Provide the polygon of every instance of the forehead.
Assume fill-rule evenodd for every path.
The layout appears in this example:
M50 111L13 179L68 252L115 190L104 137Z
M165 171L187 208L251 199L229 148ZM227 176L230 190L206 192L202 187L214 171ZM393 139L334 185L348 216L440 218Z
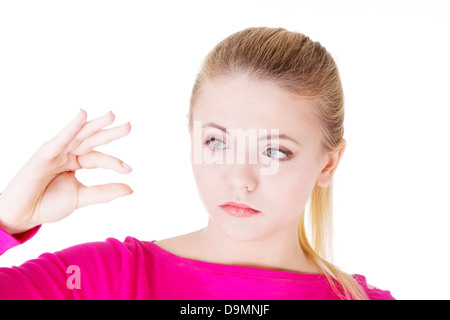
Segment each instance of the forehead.
M311 135L318 137L318 128L313 120L312 103L292 96L271 81L253 80L243 76L222 79L206 83L197 97L193 107L193 120L200 120L204 123L211 122L217 123L227 128L258 129L279 129L281 133L300 136Z

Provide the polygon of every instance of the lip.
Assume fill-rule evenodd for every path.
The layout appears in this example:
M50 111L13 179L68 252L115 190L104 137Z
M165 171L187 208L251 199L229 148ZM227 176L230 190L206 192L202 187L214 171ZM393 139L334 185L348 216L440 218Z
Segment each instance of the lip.
M221 207L226 206L230 206L239 208L250 209L255 211L259 211L251 207L246 204L243 203L229 202L223 204L222 203Z
M237 217L250 217L255 215L261 212L245 204L232 202L228 202L220 206L224 211L230 215Z

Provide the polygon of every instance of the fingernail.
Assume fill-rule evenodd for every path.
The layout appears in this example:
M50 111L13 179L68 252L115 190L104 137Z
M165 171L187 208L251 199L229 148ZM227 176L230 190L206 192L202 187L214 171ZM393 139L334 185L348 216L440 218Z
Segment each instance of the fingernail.
M126 128L128 128L128 126L131 130L131 123L129 122L126 123L121 125L121 127Z
M127 164L123 162L122 161L122 166L126 169L127 169L131 170L132 168Z

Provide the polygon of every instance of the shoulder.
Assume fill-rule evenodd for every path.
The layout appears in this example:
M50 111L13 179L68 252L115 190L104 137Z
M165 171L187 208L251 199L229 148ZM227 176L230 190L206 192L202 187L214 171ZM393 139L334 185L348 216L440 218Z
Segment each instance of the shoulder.
M370 301L371 300L395 300L395 298L391 295L390 291L380 289L370 284L368 284L365 276L358 274L352 274L353 278L357 281L364 290Z
M156 241L153 242L153 244L167 252L179 257L187 258L195 260L200 260L203 258L202 253L205 250L201 250L201 246L199 245L198 236L202 230L198 230L193 232L177 236Z
M67 265L80 265L93 267L110 266L114 265L120 269L127 265L134 255L139 242L140 241L131 237L127 237L124 241L119 240L115 238L108 238L102 241L96 241L83 243L68 247L53 253L55 254L45 253L41 257L57 259Z
M67 255L79 255L93 254L106 255L116 255L114 254L127 255L132 254L135 249L136 244L140 241L132 237L126 237L125 241L121 241L115 238L108 238L103 241L96 241L83 243L76 245L63 249L56 253Z

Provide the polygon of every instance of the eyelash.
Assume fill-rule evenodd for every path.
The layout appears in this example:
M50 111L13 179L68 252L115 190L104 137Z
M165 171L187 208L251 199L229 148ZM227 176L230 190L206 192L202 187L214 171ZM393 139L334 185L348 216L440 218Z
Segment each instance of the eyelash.
M270 148L267 150L275 150L280 152L284 154L286 156L282 158L272 158L280 161L284 161L288 159L292 158L292 152L291 152L287 150L282 150ZM216 141L216 140L221 142L224 143L223 141L212 136L213 137L210 137L203 143L209 146L210 145L212 141ZM214 151L218 149L213 148L213 152Z

